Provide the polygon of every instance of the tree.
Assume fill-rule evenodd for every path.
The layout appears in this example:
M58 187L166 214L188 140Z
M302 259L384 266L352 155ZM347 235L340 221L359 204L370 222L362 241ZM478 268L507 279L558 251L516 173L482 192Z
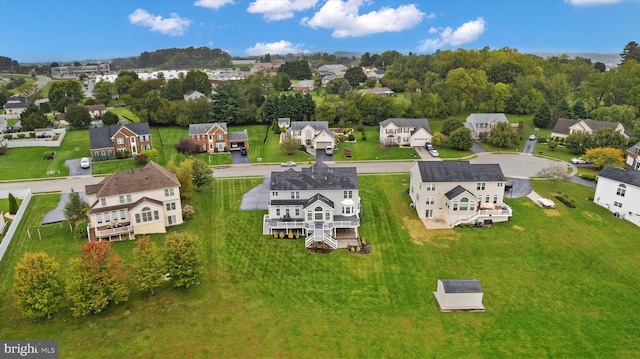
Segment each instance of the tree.
M283 152L288 155L292 155L300 148L300 144L292 135L286 134L283 137L282 141L280 144L280 146Z
M282 72L274 75L271 79L271 83L274 89L278 91L288 91L291 86L291 81L289 77L286 73Z
M206 163L200 159L194 159L192 165L192 177L193 175L192 183L199 189L211 183L213 179L212 171Z
M625 45L625 46L620 56L622 59L621 65L632 59L640 63L640 46L637 42L633 41L632 41Z
M496 146L501 147L512 147L518 144L519 138L517 131L512 127L508 123L500 122L491 130L489 135L488 142Z
M599 72L605 72L606 70L606 65L604 63L600 62L595 62L594 65L594 69L598 71Z
M471 132L468 128L464 127L460 127L453 131L448 137L448 141L450 145L457 149L465 151L469 150L473 145L473 140Z
M459 128L464 126L463 122L457 119L453 118L448 118L443 122L442 126L441 133L447 136L448 136L454 131Z
M83 246L81 256L70 261L66 278L66 290L68 298L71 302L71 311L74 317L90 314L97 314L101 312L111 304L117 304L128 299L129 291L125 283L125 279L120 267L120 258L112 249L111 242L88 242Z
M184 99L184 95L183 86L182 80L178 79L171 79L162 87L162 97L170 101L178 101Z
M32 103L20 114L20 118L22 125L22 131L31 131L37 128L45 128L49 126L49 121L45 115L44 115L39 107Z
M620 167L624 162L623 151L619 149L610 147L600 147L586 150L585 154L581 157L590 163L602 169L605 165L616 167Z
M79 128L85 127L89 125L91 121L91 116L88 110L84 106L78 105L68 105L65 114L65 119L72 127Z
M184 138L182 138L179 142L179 143L174 145L174 148L177 152L182 153L188 155L194 155L203 152L203 151L200 145L188 139Z
M277 73L286 73L290 79L295 80L303 80L312 78L312 72L310 67L308 61L303 59L296 61L288 61L283 64L278 68Z
M92 92L95 99L96 99L102 103L106 104L113 99L113 95L117 94L117 89L115 83L104 81L100 81L95 84Z
M580 154L584 153L586 149L591 147L592 139L592 135L584 131L578 131L568 135L565 141L567 149L574 154Z
M555 121L559 118L574 118L574 115L571 107L568 103L566 99L563 97L557 102L553 112L553 116L552 117Z
M536 173L536 177L551 179L555 185L558 180L565 180L569 177L567 171L566 167L559 165L552 165L542 169Z
M17 91L29 101L34 102L39 99L41 98L41 94L42 88L36 83L27 83L29 84L24 84L18 87Z
M19 208L15 196L11 193L10 192L8 196L9 206L9 212L11 215L15 215L17 212Z
M489 101L495 112L504 112L505 110L507 101L512 97L511 89L506 83L499 82L494 85L491 88Z
M69 193L69 198L65 204L63 212L66 219L69 221L84 217L84 208L88 205L80 196L80 194L72 189L70 195Z
M618 122L622 124L626 129L630 129L634 127L636 122L636 108L632 106L628 105L610 105L612 106L601 107L596 110L592 111L592 118L599 121Z
M48 97L50 102L55 104L62 99L66 97L71 99L72 103L78 103L82 100L83 96L82 86L79 81L73 80L66 80L64 81L60 81L52 82L48 93Z
M128 93L129 89L135 81L139 80L138 74L134 71L120 71L116 80L115 79L115 84L117 92L120 95Z
M180 165L176 165L171 159L167 166L170 171L175 174L181 186L180 190L180 194L181 198L185 200L190 199L192 195L193 177L193 168L192 164L193 160L192 158L187 158L180 163Z
M545 100L538 108L535 114L533 119L533 123L538 127L545 128L550 125L552 120L552 116L550 108L548 103Z
M110 111L107 111L102 117L102 121L104 125L108 126L110 125L117 124L119 121L119 116L116 114Z
M347 69L344 75L344 79L349 82L349 83L352 87L356 87L360 85L360 83L364 83L367 79L367 77L361 67L352 67L348 69Z
M448 141L448 137L440 132L436 132L433 136L431 142L432 140L432 144L437 147L441 146L447 143Z
M150 237L146 236L138 240L137 247L133 249L133 260L134 280L137 284L140 290L145 291L149 291L149 295L154 295L154 288L158 287L163 281L162 277L166 272L163 255L159 248L151 241Z
M24 315L34 319L45 317L49 318L58 311L61 305L63 297L63 282L60 270L60 265L55 259L44 252L25 252L16 266L12 293L16 301L18 307Z
M594 131L592 142L589 147L611 147L621 149L626 145L628 141L627 137L619 132L617 132L615 128L599 128Z
M583 99L578 99L574 104L572 107L572 111L574 116L574 118L581 119L586 119L589 117L583 101L581 100Z
M181 101L177 103L176 111L177 115L175 120L178 125L185 126L197 123L209 123L212 116L211 109L212 111L212 104L205 98L199 98L191 101ZM169 105L163 106L162 100L158 109L164 110L166 115L170 115L171 106ZM157 116L158 121L164 121L170 124L170 117Z
M165 245L164 257L170 279L173 283L175 287L181 287L188 288L193 285L195 285L197 280L203 269L204 263L201 246L200 239L192 233L184 232L172 232L166 236Z
M209 96L211 94L212 88L211 82L209 81L208 76L205 72L198 70L190 70L185 77L183 84L183 91L186 92L190 90L198 91L204 94L205 96Z

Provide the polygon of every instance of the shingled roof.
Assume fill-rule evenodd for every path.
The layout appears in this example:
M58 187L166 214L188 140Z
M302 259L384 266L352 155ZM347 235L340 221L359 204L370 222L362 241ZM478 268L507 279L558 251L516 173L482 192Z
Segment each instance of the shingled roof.
M483 291L482 287L480 283L477 279L440 279L443 285L444 291L446 293L482 293Z
M219 127L221 129L226 133L228 132L226 123L200 123L198 124L190 124L189 127L189 135L205 134L206 133L212 128L215 126Z
M179 187L180 183L174 174L168 170L154 162L150 161L144 168L118 172L106 177L96 185L86 185L85 190L87 195L95 194L98 198L129 193L132 193L164 188Z
M418 161L417 163L422 182L463 182L486 181L506 181L499 164L471 164L467 161Z
M582 121L590 128L594 131L600 128L614 128L620 123L616 122L600 121L588 119L573 119L559 118L556 123L551 132L562 134L570 134L570 127Z
M325 130L326 131L330 133L332 132L329 129L328 122L326 121L292 121L290 130L295 131L300 131L304 129L307 125L311 126L314 130L319 131Z
M634 170L625 170L612 167L606 165L597 176L600 177L606 178L624 183L638 187L640 187L640 171Z
M142 135L150 135L149 123L143 122L141 123L136 123L123 125L117 124L100 128L89 128L90 140L90 148L95 149L110 148L115 147L111 138L123 127L127 128L139 136Z
M333 168L329 167L320 160L310 167L306 168L302 168L299 172L292 169L280 172L275 171L271 173L271 179L270 190L337 190L358 189L358 184L356 167L339 167Z
M487 123L491 121L491 120L495 120L498 122L502 122L509 123L509 122L504 113L472 113L467 117L467 121L471 120L472 118L475 123Z
M420 128L424 128L427 132L431 133L429 126L428 119L424 118L389 118L379 123L383 128L392 123L397 127L406 128L413 128L416 130Z

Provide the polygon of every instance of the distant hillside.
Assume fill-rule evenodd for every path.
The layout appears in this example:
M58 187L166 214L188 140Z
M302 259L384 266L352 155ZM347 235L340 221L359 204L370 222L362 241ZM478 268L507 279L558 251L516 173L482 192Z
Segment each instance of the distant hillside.
M610 69L618 66L622 60L619 54L613 53L535 53L533 54L545 58L556 56L566 55L571 58L580 57L591 59L592 63L599 62L604 63L607 69Z

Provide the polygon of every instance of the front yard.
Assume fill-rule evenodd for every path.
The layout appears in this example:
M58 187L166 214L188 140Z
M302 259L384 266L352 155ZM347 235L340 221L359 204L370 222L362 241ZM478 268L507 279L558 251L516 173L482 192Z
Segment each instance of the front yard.
M546 198L559 194L577 204L575 210L562 206L545 211L526 198L507 200L515 216L508 222L482 229L462 228L427 232L410 207L405 191L407 175L359 176L363 210L361 234L374 245L372 255L354 256L343 250L324 255L306 253L302 240L277 240L260 234L264 211L238 211L242 194L262 182L258 179L218 180L193 198L197 212L194 220L171 230L196 232L205 245L206 270L199 285L185 291L162 287L154 298L134 292L128 301L95 316L72 318L67 308L50 321L35 322L23 317L12 305L11 296L0 296L0 324L3 339L58 339L64 358L140 357L166 358L257 357L307 357L486 358L595 357L628 358L640 356L640 329L639 298L640 243L637 239L638 228L625 221L614 219L609 211L587 201L593 190L570 183L534 182L534 190ZM15 264L23 252L43 250L55 255L64 268L67 260L78 255L83 242L63 235L28 241L25 226L38 223L43 214L56 204L58 195L36 195L0 268L0 286L4 294L10 292ZM440 313L433 296L438 278L478 278L484 289L485 313ZM135 241L113 243L126 265L130 263ZM155 235L152 240L163 245L163 235Z

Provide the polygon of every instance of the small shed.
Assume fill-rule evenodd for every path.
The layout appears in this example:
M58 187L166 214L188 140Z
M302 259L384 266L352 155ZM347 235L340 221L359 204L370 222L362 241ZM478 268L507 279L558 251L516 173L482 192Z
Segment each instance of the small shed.
M437 283L437 290L434 295L439 305L441 311L445 312L452 311L484 311L485 308L482 302L483 298L483 290L480 282L476 279L439 279Z

